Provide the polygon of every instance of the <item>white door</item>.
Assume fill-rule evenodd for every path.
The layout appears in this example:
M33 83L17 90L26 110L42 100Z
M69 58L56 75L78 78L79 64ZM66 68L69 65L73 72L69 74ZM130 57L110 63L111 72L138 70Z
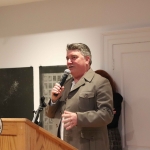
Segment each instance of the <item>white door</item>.
M146 36L140 36L145 34L139 32L139 34L130 32L128 32L129 37L127 39L127 32L124 36L124 34L116 36L112 35L106 38L105 39L105 46L104 50L107 51L105 57L105 64L106 62L105 68L113 77L117 84L119 88L119 92L123 95L124 99L122 113L119 126L120 131L122 138L123 150L150 150L150 39L150 35L146 32Z

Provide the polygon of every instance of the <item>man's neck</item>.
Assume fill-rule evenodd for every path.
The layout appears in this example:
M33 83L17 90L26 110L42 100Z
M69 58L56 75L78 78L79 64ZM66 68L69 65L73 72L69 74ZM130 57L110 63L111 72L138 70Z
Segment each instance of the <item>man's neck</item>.
M77 83L84 75L90 68L82 75L77 77L72 77L74 78L74 82Z

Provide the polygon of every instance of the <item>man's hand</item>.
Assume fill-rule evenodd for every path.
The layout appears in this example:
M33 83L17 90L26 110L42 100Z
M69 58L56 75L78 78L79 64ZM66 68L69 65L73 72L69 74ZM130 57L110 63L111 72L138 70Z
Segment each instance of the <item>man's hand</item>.
M77 125L77 114L72 112L66 111L65 110L63 114L62 114L64 126L66 130L68 130L72 128Z
M56 83L54 87L52 88L51 93L51 99L53 103L54 103L60 98L62 93L64 90L64 86L61 87L59 83Z

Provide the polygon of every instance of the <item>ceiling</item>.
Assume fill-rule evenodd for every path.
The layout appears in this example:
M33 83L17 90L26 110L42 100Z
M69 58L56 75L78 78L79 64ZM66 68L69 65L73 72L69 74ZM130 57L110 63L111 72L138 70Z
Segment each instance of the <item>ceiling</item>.
M44 0L0 0L0 7L5 6L14 5L27 3L41 1L46 1Z

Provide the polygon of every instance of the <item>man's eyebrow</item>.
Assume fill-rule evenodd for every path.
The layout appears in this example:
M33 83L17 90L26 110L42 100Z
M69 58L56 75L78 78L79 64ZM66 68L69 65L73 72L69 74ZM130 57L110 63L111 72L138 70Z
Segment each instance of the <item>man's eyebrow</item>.
M78 56L75 54L73 54L69 56L66 56L66 58L73 57L75 56L76 57Z

